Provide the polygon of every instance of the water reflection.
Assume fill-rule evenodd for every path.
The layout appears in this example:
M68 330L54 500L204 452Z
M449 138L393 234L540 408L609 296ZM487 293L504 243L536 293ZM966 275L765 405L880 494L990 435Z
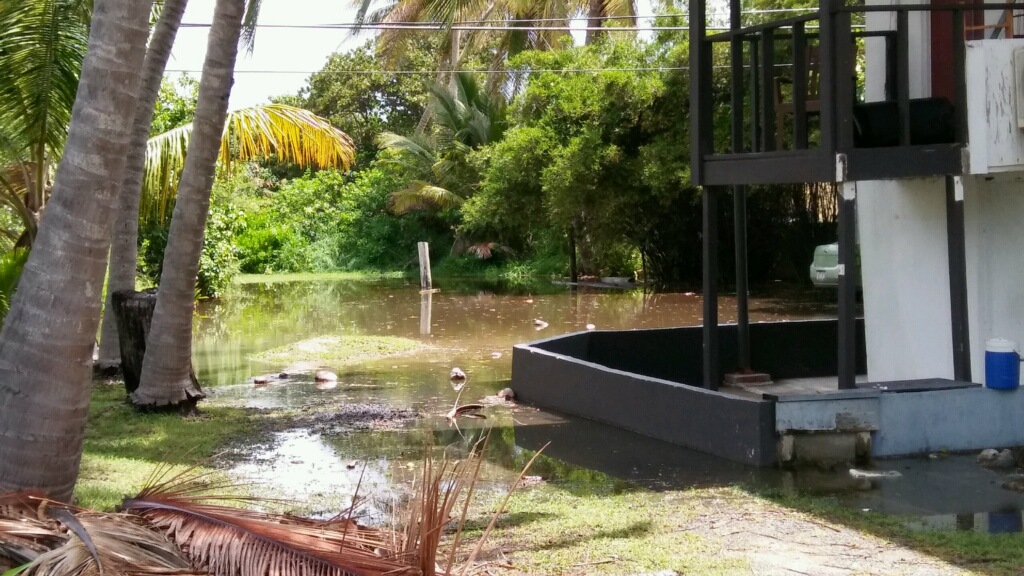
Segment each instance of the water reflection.
M1024 531L1024 513L1018 508L985 513L967 513L952 515L939 515L917 518L907 523L910 528L920 530L948 530L971 531L995 534L1018 533Z

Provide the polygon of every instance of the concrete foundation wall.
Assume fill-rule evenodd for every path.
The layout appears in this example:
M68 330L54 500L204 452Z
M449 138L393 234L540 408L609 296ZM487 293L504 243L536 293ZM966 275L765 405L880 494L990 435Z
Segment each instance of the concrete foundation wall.
M978 450L986 448L1024 445L1024 390L1005 391L982 388L965 388L938 392L918 392L881 395L879 404L880 422L878 431L873 434L872 452L875 457L897 456L933 452L943 450Z
M768 401L735 397L673 382L620 371L524 345L514 347L512 385L520 399L543 407L581 416L735 461L760 466L773 465L776 460L774 403Z

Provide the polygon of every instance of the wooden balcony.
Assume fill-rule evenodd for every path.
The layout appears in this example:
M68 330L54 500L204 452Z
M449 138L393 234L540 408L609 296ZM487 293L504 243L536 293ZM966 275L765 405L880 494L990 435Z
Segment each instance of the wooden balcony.
M847 5L841 0L821 0L818 11L740 28L739 2L735 2L730 30L709 35L702 1L691 2L690 41L692 173L695 183L706 186L871 180L963 174L967 131L965 68L965 39L1012 33L1007 26L978 27L988 13L1006 13L1012 24L1013 4ZM911 88L912 80L922 75L911 55L913 50L931 50L932 72L931 86ZM866 72L885 91L868 100L862 86ZM884 13L888 28L865 27L870 13ZM920 33L921 13L928 13L927 34ZM918 17L918 32L912 33L911 17ZM924 38L931 38L931 46L913 46ZM874 67L864 71L869 49Z

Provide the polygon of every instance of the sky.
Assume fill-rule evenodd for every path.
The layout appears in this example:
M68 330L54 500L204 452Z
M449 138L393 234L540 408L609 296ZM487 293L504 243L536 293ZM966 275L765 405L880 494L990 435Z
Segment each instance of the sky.
M231 110L267 103L271 97L297 93L312 73L322 68L331 54L351 50L371 37L372 31L353 38L349 30L315 29L259 28L256 35L255 48L252 54L240 52L236 66L235 80L229 105ZM283 24L306 25L352 23L356 13L350 0L262 0L259 24ZM199 79L205 55L209 28L182 27L178 32L168 67L168 77L173 78L185 71ZM185 24L210 24L216 0L189 0L183 20ZM638 14L651 14L651 0L639 0ZM577 42L582 42L583 34L574 32Z
M259 28L257 33L254 52L250 55L240 51L236 67L236 75L229 106L231 110L267 103L272 96L296 93L306 82L311 73L322 68L331 53L349 50L365 42L369 35L353 38L348 30ZM355 13L348 0L263 0L259 22L263 24L334 24L353 21ZM206 50L208 28L183 28L179 30L168 67L168 76L174 77L179 74L171 70L189 70L194 77L199 78ZM189 0L182 23L211 23L215 0ZM287 71L273 74L247 73L255 70Z

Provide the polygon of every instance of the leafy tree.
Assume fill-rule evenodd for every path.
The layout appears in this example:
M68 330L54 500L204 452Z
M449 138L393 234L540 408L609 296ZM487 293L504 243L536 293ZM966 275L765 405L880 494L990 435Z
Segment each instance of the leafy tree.
M156 136L192 122L198 97L198 80L187 74L183 74L174 81L164 78L161 84L149 133L149 137Z
M373 40L352 51L332 55L325 66L309 78L308 86L303 88L297 97L279 97L275 102L299 106L325 118L352 137L355 143L359 165L367 165L377 154L375 139L380 132L410 133L414 130L426 107L434 60L432 52L435 43L422 36L406 52L388 67L413 72L408 74L395 74L384 70L385 63L373 53Z
M502 239L520 245L537 238L538 225L561 231L574 230L578 237L583 267L588 273L632 271L632 252L638 248L632 223L645 221L643 199L653 193L644 180L643 148L651 142L649 111L663 94L663 80L658 72L634 72L619 69L651 68L655 61L652 51L636 41L624 40L554 52L530 52L518 57L514 63L524 69L536 69L525 91L512 103L512 126L505 141L487 151L481 195L466 206L466 229L478 232L492 230L502 235ZM597 73L572 71L577 69L602 70ZM503 214L503 205L516 207ZM633 243L624 242L633 235Z

